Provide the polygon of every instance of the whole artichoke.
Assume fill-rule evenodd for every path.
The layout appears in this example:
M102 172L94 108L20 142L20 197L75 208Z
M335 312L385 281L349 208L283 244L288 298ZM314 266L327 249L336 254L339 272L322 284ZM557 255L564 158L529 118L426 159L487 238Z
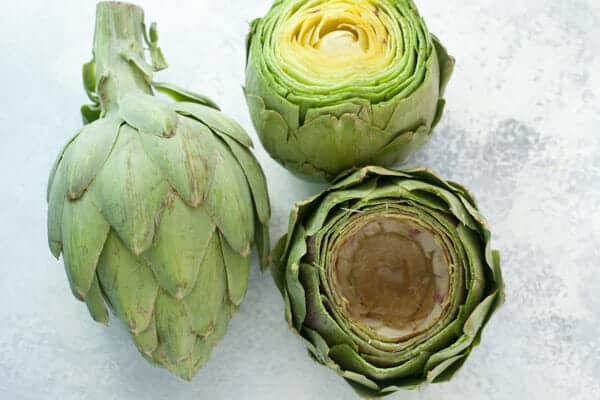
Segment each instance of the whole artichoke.
M426 169L395 171L377 167L366 167L340 177L325 191L296 205L290 215L290 230L278 243L273 253L273 276L285 300L286 317L292 329L301 337L316 360L334 369L362 393L375 396L384 395L402 388L414 388L423 383L447 380L462 366L473 347L479 343L483 327L504 298L499 256L490 246L490 232L471 195L461 185L445 181Z
M62 253L73 295L86 303L93 318L101 323L108 323L107 304L128 328L139 351L150 361L188 380L206 362L213 347L223 337L229 320L244 297L247 286L251 245L256 242L263 264L269 250L268 222L270 214L267 190L262 170L248 148L252 146L251 140L239 125L219 111L210 100L170 85L152 82L153 72L166 67L154 24L146 34L142 9L127 3L98 3L93 61L84 66L84 83L93 104L82 108L86 126L68 142L55 163L48 185L48 232L50 248L57 258ZM177 102L155 97L153 88L172 96ZM152 61L151 65L145 61L142 38L146 41Z
M403 161L430 138L431 132L442 116L445 103L443 96L446 85L453 71L454 61L436 37L429 33L412 0L277 0L264 18L252 21L247 43L247 59L245 92L253 123L267 151L285 167L302 176L314 179L331 179L346 169L372 164L389 166Z

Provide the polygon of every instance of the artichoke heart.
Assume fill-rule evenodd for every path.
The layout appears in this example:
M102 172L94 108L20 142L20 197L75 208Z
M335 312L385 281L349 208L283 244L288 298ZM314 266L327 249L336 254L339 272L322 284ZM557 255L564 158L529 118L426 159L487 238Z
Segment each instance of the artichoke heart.
M83 71L85 88L92 103L81 108L85 126L62 150L51 173L48 186L48 237L51 250L56 257L62 255L73 295L87 304L90 314L97 322L108 323L110 309L126 326L144 358L188 380L207 362L211 350L224 335L229 320L246 294L252 244L257 246L262 263L266 265L269 248L268 224L270 209L265 178L259 165L250 151L251 140L241 126L221 112L210 99L172 85L153 81L153 73L166 67L154 23L146 33L142 8L119 2L98 3L93 60L85 65ZM155 90L172 97L176 102L155 96ZM150 62L146 61L144 47L148 50Z
M444 180L429 170L419 169L400 171L371 166L340 175L325 191L296 205L291 213L288 233L277 244L273 252L273 277L285 300L286 318L292 329L303 339L314 358L338 372L360 393L369 396L381 396L398 390L415 388L427 382L438 382L450 379L463 364L473 348L479 343L483 328L493 313L504 301L504 292L498 253L490 248L491 233L471 194L458 184Z
M405 160L430 138L432 130L441 118L445 106L444 91L453 70L454 60L434 35L430 34L422 18L411 0L282 0L276 2L264 18L253 21L247 41L247 59L245 92L253 123L265 147L272 157L296 174L315 180L331 180L344 170L371 164L388 166Z

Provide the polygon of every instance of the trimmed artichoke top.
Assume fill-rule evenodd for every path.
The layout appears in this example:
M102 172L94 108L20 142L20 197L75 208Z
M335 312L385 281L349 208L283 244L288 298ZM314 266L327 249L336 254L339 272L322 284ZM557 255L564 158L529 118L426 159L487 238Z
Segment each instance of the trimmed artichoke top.
M281 0L276 2L264 18L253 21L248 39L246 79L245 91L253 122L265 147L274 158L294 172L310 178L330 179L348 168L371 164L390 165L404 160L428 139L432 129L440 120L444 106L443 94L453 69L454 61L435 37L430 33L411 0Z
M498 253L491 249L489 228L468 191L458 184L446 181L426 169L395 171L377 167L366 167L339 177L322 193L296 204L291 213L289 231L278 243L273 252L273 277L285 300L286 317L292 329L301 337L316 360L334 369L362 394L379 396L404 388L415 388L423 383L447 380L461 367L474 346L479 343L483 327L504 299L503 286Z
M207 360L213 346L223 337L228 321L243 299L247 288L251 245L257 245L262 263L266 264L269 247L268 225L270 210L265 178L259 165L250 151L251 140L241 126L225 115L208 99L172 85L154 82L152 73L167 66L157 43L156 25L146 34L142 9L131 4L106 2L98 4L93 60L84 66L84 83L93 105L81 107L86 126L68 142L55 163L48 184L48 233L50 248L56 257L62 255L73 294L86 303L93 319L108 323L107 305L127 327L136 345L144 357L188 380ZM147 42L152 62L145 61L142 38ZM154 96L155 90L168 94L176 103Z

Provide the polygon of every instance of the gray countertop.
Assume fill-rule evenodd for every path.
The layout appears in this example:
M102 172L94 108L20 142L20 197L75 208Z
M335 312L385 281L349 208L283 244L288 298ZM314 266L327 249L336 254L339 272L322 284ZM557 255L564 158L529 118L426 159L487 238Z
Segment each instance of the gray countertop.
M487 327L482 341L456 378L451 383L428 386L419 391L396 394L392 399L600 399L600 88L600 3L595 0L416 0L432 32L437 33L457 60L457 68L447 90L447 111L430 144L416 154L409 164L428 166L472 189L494 232L494 246L501 251L508 301ZM72 298L61 262L54 260L46 246L46 181L52 162L63 143L81 127L78 108L86 99L80 80L80 65L90 58L94 23L95 1L51 1L4 1L0 9L0 228L0 399L32 399L354 399L356 394L335 373L313 362L283 320L283 303L269 275L252 271L247 298L206 367L189 384L143 361L123 328L113 319L108 329L92 321L84 304ZM253 131L241 90L244 66L244 37L251 19L264 15L271 0L138 1L145 8L148 21L158 21L162 48L171 66L160 77L209 95L248 130L255 141L257 155L266 171L273 208L272 239L285 231L291 204L316 192L322 186L299 181L267 156Z

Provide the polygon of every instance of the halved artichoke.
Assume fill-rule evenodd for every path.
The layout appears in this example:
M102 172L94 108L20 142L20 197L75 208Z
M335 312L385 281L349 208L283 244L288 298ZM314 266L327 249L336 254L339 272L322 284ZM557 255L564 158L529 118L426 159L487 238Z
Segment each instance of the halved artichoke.
M265 17L252 22L247 41L247 59L245 92L253 123L267 151L285 167L304 177L330 180L346 169L372 164L389 166L403 161L430 138L431 132L441 118L444 108L444 90L453 70L454 61L436 37L429 33L412 0L280 0L275 2Z
M504 299L503 286L498 253L491 249L489 228L468 191L458 184L446 181L426 169L395 171L377 167L366 167L339 177L326 191L295 205L291 213L289 231L278 243L273 252L273 277L285 300L285 314L292 330L301 337L316 360L334 369L360 392L372 396L384 395L403 388L414 388L424 383L448 380L461 367L473 348L479 343L483 327Z
M266 183L261 168L249 150L252 141L238 124L220 112L210 100L172 85L153 82L153 72L166 67L154 24L146 36L142 9L127 3L105 2L98 4L93 60L84 66L84 84L93 104L81 107L86 126L63 148L51 173L48 188L48 237L51 251L57 258L62 253L68 278L74 295L86 303L93 318L101 323L108 323L107 304L127 327L137 347L144 357L188 380L207 360L212 349L224 335L229 320L244 298L247 287L251 246L255 242L264 265L269 249L268 223L270 212ZM152 61L151 65L145 61L142 39L145 35ZM153 96L154 90L165 92L177 101L173 102Z

